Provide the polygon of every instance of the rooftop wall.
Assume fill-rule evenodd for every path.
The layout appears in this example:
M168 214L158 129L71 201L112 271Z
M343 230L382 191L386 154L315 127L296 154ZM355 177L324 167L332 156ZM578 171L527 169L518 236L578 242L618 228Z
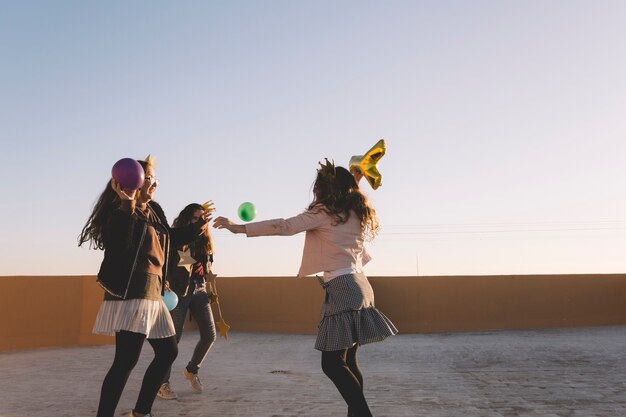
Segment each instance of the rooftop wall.
M396 325L401 333L445 332L611 325L626 324L626 274L584 275L463 276L369 277L375 292L376 304ZM113 344L113 337L91 335L91 330L103 293L93 276L0 276L0 317L0 351L41 347ZM316 278L268 277L217 278L223 317L233 331L315 334L324 293Z

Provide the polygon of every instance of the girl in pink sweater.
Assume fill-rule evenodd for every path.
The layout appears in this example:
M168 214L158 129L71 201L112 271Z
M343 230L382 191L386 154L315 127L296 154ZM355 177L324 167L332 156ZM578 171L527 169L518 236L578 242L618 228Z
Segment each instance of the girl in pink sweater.
M363 266L371 259L363 245L364 239L375 237L379 227L375 211L359 188L354 176L343 167L336 167L327 160L325 165L320 164L313 190L315 198L306 211L294 217L241 224L236 224L224 217L218 217L214 223L214 228L223 228L235 233L244 233L249 237L279 235L287 236L306 231L305 242L299 277L323 272L323 278L320 282L325 291L325 296L315 349L322 351L322 370L333 382L348 405L348 417L368 417L372 415L363 393L363 378L357 360L357 350L360 345L384 340L388 336L396 334L397 330L391 321L375 307L373 290L363 272ZM360 179L359 173L354 174Z

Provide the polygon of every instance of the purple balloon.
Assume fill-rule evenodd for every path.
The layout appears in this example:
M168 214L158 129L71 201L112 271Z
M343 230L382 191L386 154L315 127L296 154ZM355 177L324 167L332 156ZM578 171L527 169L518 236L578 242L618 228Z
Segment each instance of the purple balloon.
M129 158L123 158L115 163L112 168L112 176L120 185L124 189L139 189L143 183L145 178L145 174L142 166L135 159Z

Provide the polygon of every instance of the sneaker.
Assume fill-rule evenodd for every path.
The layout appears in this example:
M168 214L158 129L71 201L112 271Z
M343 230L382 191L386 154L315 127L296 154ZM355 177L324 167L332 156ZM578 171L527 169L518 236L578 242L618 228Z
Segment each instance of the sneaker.
M167 400L173 400L177 399L177 395L171 388L169 383L163 383L159 389L157 396L162 399Z
M194 391L199 393L203 392L203 387L197 373L193 373L189 372L185 367L183 371L183 376L190 382L191 386Z
M129 417L137 417L137 416L132 410L129 415ZM145 417L150 417L154 416L150 413L145 415L143 416Z

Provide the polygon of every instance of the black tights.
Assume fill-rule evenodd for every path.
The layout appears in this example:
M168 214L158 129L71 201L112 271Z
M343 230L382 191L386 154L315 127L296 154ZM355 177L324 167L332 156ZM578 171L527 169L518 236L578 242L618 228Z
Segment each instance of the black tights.
M97 417L113 417L125 385L133 368L137 364L146 335L125 331L116 332L116 343L114 361L103 382L98 410ZM146 370L136 405L134 411L143 414L150 414L151 408L166 371L174 361L178 352L175 336L162 339L147 339L154 351L155 357Z
M344 399L348 406L349 416L360 417L370 417L372 416L363 393L363 378L358 364L357 355L357 351L358 345L354 345L352 348L335 351L322 351L322 370L335 385Z

